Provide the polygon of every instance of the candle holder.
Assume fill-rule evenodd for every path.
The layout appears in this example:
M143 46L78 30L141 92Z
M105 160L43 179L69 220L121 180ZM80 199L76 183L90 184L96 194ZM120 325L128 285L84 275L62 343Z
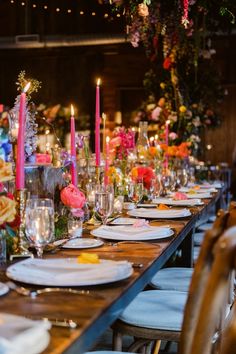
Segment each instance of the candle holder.
M16 190L15 195L16 202L18 203L18 207L17 207L20 219L20 224L17 233L18 242L16 250L15 249L14 254L10 255L10 260L13 260L14 258L25 257L23 258L29 257L33 258L34 257L32 253L28 251L26 239L25 241L25 231L24 233L25 225L25 208L26 202L27 190L25 189L21 189L23 190Z

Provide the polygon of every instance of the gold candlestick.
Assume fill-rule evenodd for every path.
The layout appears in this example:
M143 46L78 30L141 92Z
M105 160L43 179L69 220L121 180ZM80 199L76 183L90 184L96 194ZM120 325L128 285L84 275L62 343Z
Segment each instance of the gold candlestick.
M24 233L25 227L25 208L26 202L27 190L25 189L21 189L23 190L17 190L15 193L15 198L18 204L18 208L17 206L19 216L20 218L20 224L17 233L18 242L16 250L15 249L14 254L10 255L10 260L13 260L14 258L25 257L33 257L33 254L29 252L27 247L27 243L25 239L25 231Z

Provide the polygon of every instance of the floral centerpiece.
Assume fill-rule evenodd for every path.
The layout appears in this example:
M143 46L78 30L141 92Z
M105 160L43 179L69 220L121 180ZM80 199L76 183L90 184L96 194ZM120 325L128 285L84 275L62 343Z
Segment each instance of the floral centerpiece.
M14 251L17 247L18 241L16 237L16 230L19 226L20 222L19 216L17 212L17 204L12 194L8 192L4 186L4 183L9 181L13 179L12 172L12 167L11 163L4 162L1 158L0 161L0 237L6 238L8 252Z
M110 180L112 177L112 175L115 176L114 181L115 183L119 180L118 176L121 175L121 184L125 185L125 178L127 174L128 160L129 154L134 151L135 147L135 133L132 129L123 127L119 127L114 130L109 145L109 157L110 163L114 165L114 167L120 170L114 173L114 169L109 171Z

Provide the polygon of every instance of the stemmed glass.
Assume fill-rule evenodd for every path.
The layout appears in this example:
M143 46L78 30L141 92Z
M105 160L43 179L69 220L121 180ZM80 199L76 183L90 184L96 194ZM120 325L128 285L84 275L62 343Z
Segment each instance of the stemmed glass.
M33 243L37 251L38 258L42 258L44 247L49 243L53 241L54 235L54 207L53 200L49 199L30 199L26 201L25 220L25 230L27 238Z
M95 193L95 208L94 206L95 211L101 219L104 226L105 225L106 225L108 217L112 214L114 207L114 190L112 185L106 185L100 184L102 185L97 185Z
M137 180L137 181L130 182L128 186L128 198L134 202L136 207L137 207L138 203L142 200L143 196L143 183L141 180Z

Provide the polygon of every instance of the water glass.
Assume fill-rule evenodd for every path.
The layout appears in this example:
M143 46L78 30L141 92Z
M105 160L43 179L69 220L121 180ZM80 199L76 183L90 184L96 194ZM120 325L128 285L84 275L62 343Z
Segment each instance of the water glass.
M144 189L143 186L143 182L139 181L135 182L131 182L128 186L128 198L135 203L136 206L142 200L143 196Z
M82 236L82 231L83 221L80 219L69 219L67 223L68 231L68 235L70 239L80 237Z
M44 247L49 243L53 241L54 235L54 207L53 200L49 199L30 199L26 201L25 222L25 229L26 235L29 240L36 248L38 257L41 258L42 256Z
M109 216L113 213L114 205L114 191L113 186L109 185L99 185L96 187L95 198L95 211L101 219L103 224L105 225Z

